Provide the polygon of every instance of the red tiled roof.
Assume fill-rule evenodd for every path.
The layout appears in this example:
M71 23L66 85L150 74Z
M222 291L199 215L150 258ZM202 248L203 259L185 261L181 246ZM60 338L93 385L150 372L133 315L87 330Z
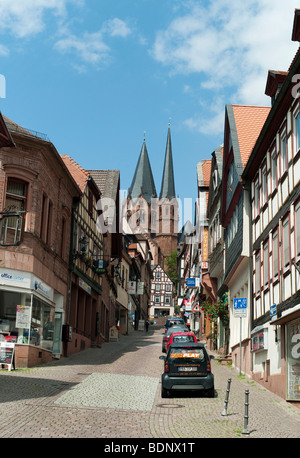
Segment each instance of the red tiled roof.
M72 176L82 192L84 191L87 181L90 175L90 174L75 162L70 156L66 155L61 155L61 157L69 171Z
M235 120L240 151L243 168L245 167L258 137L271 109L270 107L252 106L232 105Z
M211 169L211 159L207 160L204 161L202 165L202 170L204 186L209 186L210 181Z

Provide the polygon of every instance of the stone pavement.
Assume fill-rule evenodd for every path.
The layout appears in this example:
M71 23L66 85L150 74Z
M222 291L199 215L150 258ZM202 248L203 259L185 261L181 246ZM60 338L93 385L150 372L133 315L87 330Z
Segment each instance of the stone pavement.
M162 328L151 328L148 332L136 331L126 336L121 336L120 341L106 343L100 348L92 348L44 366L30 369L21 369L14 371L0 370L0 438L173 438L273 438L300 438L300 410L249 379L240 377L236 369L219 364L217 360L212 360L212 367L215 378L216 398L208 398L203 395L177 394L172 398L162 399L160 394L161 386L160 380L164 362L158 359L161 354ZM245 390L249 390L249 415L247 427L249 434L244 434ZM231 381L227 415L222 416L227 385L229 377Z

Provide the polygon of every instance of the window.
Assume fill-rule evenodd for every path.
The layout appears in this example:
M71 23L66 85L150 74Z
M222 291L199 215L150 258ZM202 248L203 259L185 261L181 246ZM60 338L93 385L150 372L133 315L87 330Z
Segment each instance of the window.
M263 206L266 204L268 196L267 189L267 169L266 165L265 165L262 170L262 204Z
M161 277L161 273L160 272L156 272L156 279L160 279Z
M295 206L295 243L296 251L295 249L296 257L296 262L299 260L300 256L300 201L298 201L298 202Z
M272 263L273 277L273 281L277 280L278 279L279 269L279 255L278 257L279 251L279 247L278 232L278 228L273 232L272 237Z
M257 296L260 295L260 287L261 283L260 272L260 251L256 254L255 259L255 292Z
M295 156L298 152L300 148L300 119L299 110L297 109L298 110L294 112L293 117L293 132L294 150L294 154Z
M272 192L276 190L278 184L277 165L277 155L275 149L271 151L271 186L272 186L271 190Z
M259 178L257 177L254 184L254 218L256 218L259 214L260 209L259 206Z
M155 286L155 290L158 291L160 291L160 287L161 285L160 284L156 284Z
M27 183L11 178L9 178L7 182L5 209L6 211L15 212L22 212L26 210ZM15 228L17 223L17 216L13 216L8 219L8 228Z
M263 248L263 277L264 289L268 288L269 286L269 242L266 242Z
M155 296L155 304L159 304L160 302L160 296Z
M284 271L289 269L290 267L290 231L289 216L288 216L283 220L282 225L282 251L283 267Z
M53 216L53 204L46 194L43 194L42 205L41 225L40 234L42 240L48 244L50 243L51 231L52 222Z
M170 284L166 284L166 291L170 292L171 290L171 285Z
M280 145L281 165L281 176L287 171L288 163L287 144L287 142L286 131L284 130L281 135L280 138Z
M165 304L170 304L170 296L166 296L165 299Z

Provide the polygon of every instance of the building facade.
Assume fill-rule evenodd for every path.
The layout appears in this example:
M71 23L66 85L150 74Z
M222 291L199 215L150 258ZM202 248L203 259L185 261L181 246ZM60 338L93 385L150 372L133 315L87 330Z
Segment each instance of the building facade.
M151 283L151 294L149 304L149 318L156 320L161 317L173 316L174 312L174 298L173 300L174 285L172 281L165 272L159 264L153 268L153 279Z
M53 356L59 357L63 354L62 337L62 329L67 320L69 277L69 254L72 206L74 201L80 198L81 192L52 143L44 135L30 132L7 118L1 118L1 124L6 126L6 135L5 146L0 149L1 170L0 189L1 230L0 241L0 339L15 343L15 367L29 367L38 365L52 360Z
M253 289L252 293L253 311L251 334L253 362L252 374L254 379L285 399L292 401L300 401L300 378L299 374L300 360L299 344L300 334L300 274L299 270L300 248L300 111L298 87L294 82L300 72L300 54L298 50L288 72L269 71L266 87L266 94L271 97L272 107L261 133L252 152L243 176L250 184L250 200L252 208L251 216ZM296 9L292 37L293 41L300 41L300 11Z

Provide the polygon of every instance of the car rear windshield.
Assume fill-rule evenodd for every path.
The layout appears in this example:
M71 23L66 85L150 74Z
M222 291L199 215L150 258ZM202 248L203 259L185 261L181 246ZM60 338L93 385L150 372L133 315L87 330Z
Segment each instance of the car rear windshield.
M205 354L203 349L201 348L171 348L169 356L169 358L173 360L178 359L182 361L189 360L189 361L193 360L196 362L201 362L205 361Z
M173 341L174 343L187 342L195 342L195 340L193 336L189 335L183 335L181 336L173 336Z
M168 327L170 327L174 325L175 324L182 324L185 322L181 319L177 319L179 320L170 320L167 324Z

